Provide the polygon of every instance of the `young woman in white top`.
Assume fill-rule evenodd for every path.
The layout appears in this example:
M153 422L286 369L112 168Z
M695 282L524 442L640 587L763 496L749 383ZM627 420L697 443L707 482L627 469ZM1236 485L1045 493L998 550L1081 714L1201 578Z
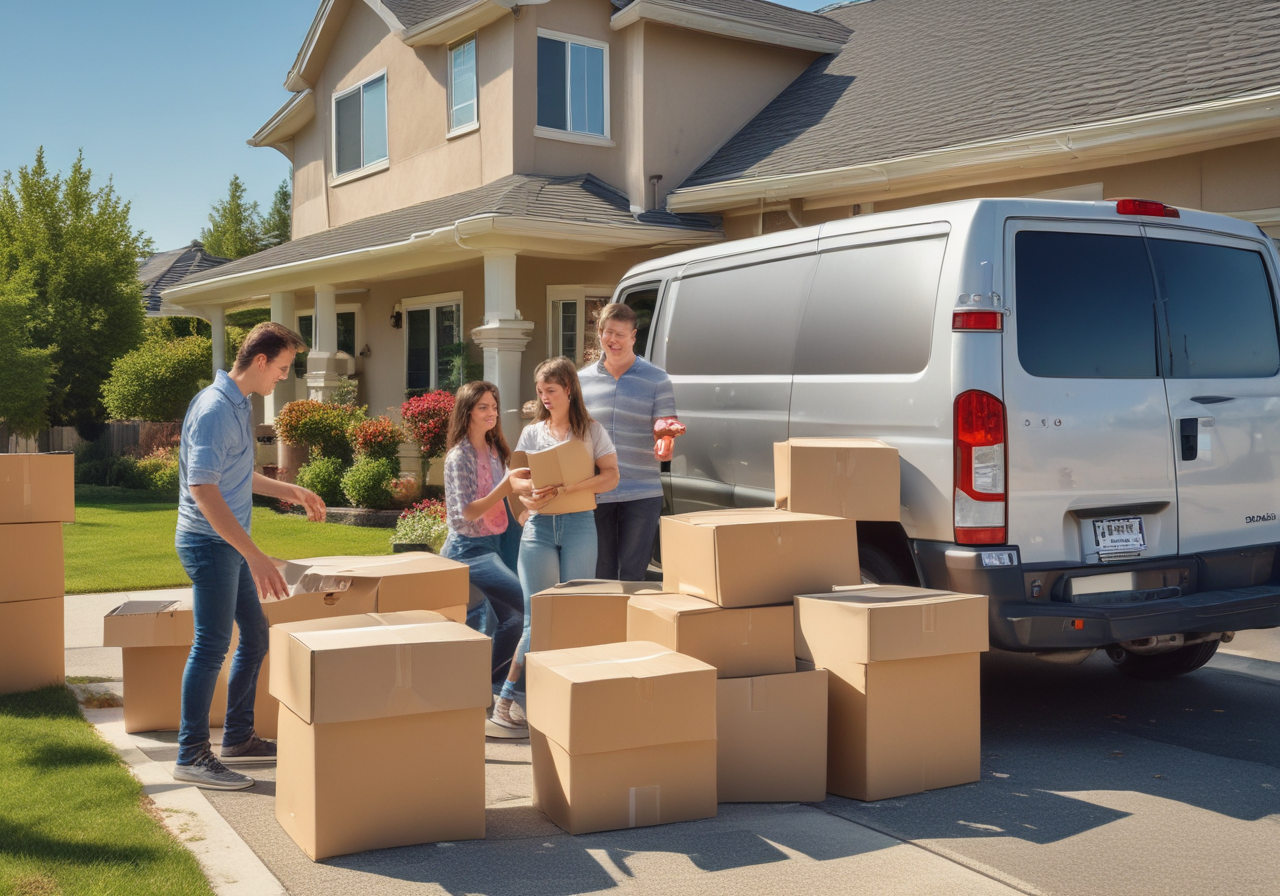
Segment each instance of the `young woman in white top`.
M559 357L543 361L534 372L538 402L536 422L525 428L518 439L516 451L540 451L575 438L586 443L595 461L597 475L572 485L534 489L532 496L519 498L530 513L521 536L518 571L525 603L524 633L493 712L492 723L503 728L520 730L528 727L521 716L512 714L513 700L529 644L530 603L532 595L564 581L596 576L597 538L593 510L569 513L547 514L538 512L555 498L563 494L585 491L597 494L615 489L619 480L616 450L605 428L591 419L584 404L576 370L570 359Z

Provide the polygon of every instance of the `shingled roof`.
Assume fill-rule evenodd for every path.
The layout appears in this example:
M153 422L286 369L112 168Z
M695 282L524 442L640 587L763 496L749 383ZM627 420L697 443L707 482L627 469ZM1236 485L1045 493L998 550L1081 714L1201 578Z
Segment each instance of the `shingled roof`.
M1051 4L1023 0L866 0L824 10L825 15L854 31L842 51L819 59L682 184L682 188L735 180L799 174L899 158L946 147L1166 110L1280 88L1280 0L1239 0L1224 5L1195 0L1075 0Z
M475 0L383 0L383 5L390 10L405 29L411 29L423 23L471 5Z
M161 292L190 275L212 269L228 263L228 259L205 252L202 242L194 241L188 246L151 255L139 264L138 279L143 283L143 305L148 316L158 316L161 311Z
M661 210L632 215L626 196L592 175L561 176L511 175L481 187L363 219L300 238L226 264L214 270L193 274L180 282L184 286L216 278L328 257L346 252L401 243L416 235L449 226L465 218L492 216L616 226L662 228L715 233L719 227L719 217L702 215L676 215Z
M762 0L647 0L651 3L675 9L683 9L757 24L781 30L839 43L845 41L849 35L849 28L835 19ZM614 6L622 13L637 0L615 0Z

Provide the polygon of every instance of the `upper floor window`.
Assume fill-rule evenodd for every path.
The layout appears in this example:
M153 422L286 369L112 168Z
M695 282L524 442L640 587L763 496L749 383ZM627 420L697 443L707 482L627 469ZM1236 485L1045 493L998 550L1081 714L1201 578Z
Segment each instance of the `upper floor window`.
M477 124L478 120L476 53L476 40L472 37L450 48L449 53L449 131L454 132Z
M558 33L539 31L537 61L537 125L544 128L605 138L609 137L608 114L608 48L606 44Z
M333 99L334 143L334 175L339 176L388 160L386 76L383 72L342 93L335 94Z

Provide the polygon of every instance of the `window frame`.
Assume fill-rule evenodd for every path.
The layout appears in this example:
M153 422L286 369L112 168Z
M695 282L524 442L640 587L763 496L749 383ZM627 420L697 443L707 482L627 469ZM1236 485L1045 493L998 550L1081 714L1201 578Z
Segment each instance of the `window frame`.
M535 37L552 39L568 45L575 43L585 47L603 50L602 83L603 105L603 134L572 130L572 97L571 54L566 47L565 60L565 87L566 119L569 127L564 130L537 125L537 111L535 107L535 136L569 142L585 143L591 145L616 146L611 136L611 107L610 48L607 42L553 30L539 28Z
M478 47L477 34L473 33L446 46L448 72L447 77L447 119L446 139L474 132L480 128L480 115L478 67ZM468 44L472 44L472 73L475 107L473 121L456 127L453 122L454 110L454 51Z
M387 78L387 70L385 67L355 84L340 91L335 90L331 96L330 111L330 151L331 155L330 178L331 186L357 179L389 168L390 160L389 117L389 86ZM337 133L337 117L336 110L337 102L355 92L360 94L360 125L361 165L350 171L338 173ZM366 164L364 158L364 87L380 78L384 79L384 121L386 130L387 156Z
M555 357L561 354L559 342L561 333L556 308L557 304L570 303L577 307L576 345L575 356L571 359L578 368L584 366L583 354L585 346L586 300L600 301L602 307L610 302L613 294L613 288L604 286L585 286L552 285L547 287L547 357Z
M431 353L429 385L425 388L433 391L439 388L439 359L437 353L437 309L455 305L458 309L459 332L463 337L459 342L466 343L464 326L465 314L464 292L460 291L407 298L400 301L403 316L403 327L401 381L404 394L411 388L408 384L408 364L410 327L409 311L429 310L429 341Z
M358 363L360 359L359 353L364 342L363 304L358 303L344 303L335 305L335 314L354 313L354 344L355 350L351 355ZM294 331L301 334L300 321L304 318L312 318L312 339L313 345L307 348L307 354L314 350L314 343L316 338L315 313L314 307L295 311L294 320Z

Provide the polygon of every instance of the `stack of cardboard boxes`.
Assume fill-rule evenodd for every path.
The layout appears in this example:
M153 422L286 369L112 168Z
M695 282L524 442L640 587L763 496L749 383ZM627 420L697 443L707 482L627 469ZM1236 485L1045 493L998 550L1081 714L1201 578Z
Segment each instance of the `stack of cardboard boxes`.
M0 693L18 692L64 681L64 568L62 523L74 521L74 458L69 454L0 454Z

